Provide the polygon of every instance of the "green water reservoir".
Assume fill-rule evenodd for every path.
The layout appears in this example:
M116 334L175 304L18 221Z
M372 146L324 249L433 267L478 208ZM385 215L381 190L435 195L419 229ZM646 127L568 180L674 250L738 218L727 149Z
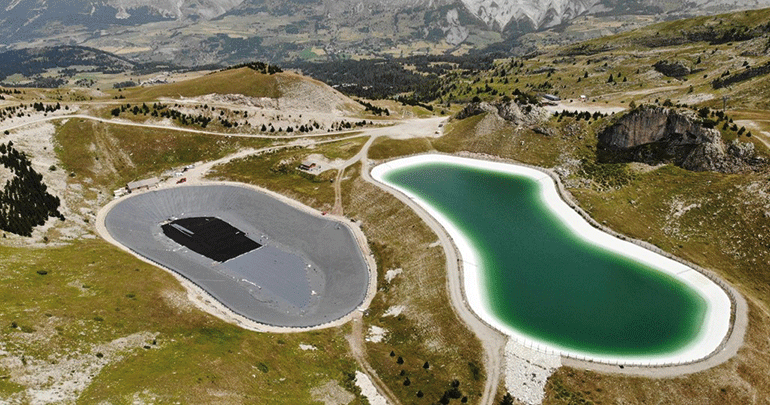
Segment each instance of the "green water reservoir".
M682 282L669 275L587 241L574 233L542 200L539 182L528 177L450 163L434 162L390 170L383 176L386 182L413 193L449 219L470 241L478 256L484 304L499 321L528 337L571 350L604 355L635 356L676 352L696 337L704 321L707 305L703 298Z

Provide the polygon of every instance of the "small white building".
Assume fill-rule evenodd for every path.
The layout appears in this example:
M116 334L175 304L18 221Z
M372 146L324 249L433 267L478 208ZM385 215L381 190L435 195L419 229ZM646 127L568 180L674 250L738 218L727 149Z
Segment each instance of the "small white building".
M318 167L316 163L315 162L307 161L302 161L298 167L299 170L309 172Z
M139 190L148 189L157 185L161 181L157 177L153 177L148 179L140 180L128 183L126 189L127 187L128 192L133 192Z
M546 100L552 102L556 102L561 101L560 97L557 96L552 94L543 94L542 97Z

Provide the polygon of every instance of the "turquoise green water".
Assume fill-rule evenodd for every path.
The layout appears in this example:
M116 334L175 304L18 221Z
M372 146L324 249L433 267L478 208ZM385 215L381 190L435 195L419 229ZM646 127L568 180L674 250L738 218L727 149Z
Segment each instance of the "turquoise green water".
M428 163L388 172L384 180L418 195L451 220L469 239L478 253L483 276L482 288L495 317L505 324L531 337L574 350L606 355L638 355L667 353L677 350L696 337L705 315L706 303L696 292L674 278L624 256L596 246L578 237L540 201L539 183L529 178L446 163Z

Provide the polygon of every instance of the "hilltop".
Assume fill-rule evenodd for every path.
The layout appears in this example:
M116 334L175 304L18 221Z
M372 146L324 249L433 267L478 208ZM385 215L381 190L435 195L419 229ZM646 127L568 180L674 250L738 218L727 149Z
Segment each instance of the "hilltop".
M209 129L208 123L213 121L215 128L251 133L263 133L323 132L350 126L351 118L363 116L365 107L323 83L291 72L262 72L246 66L209 73L192 79L146 87L119 89L116 97L127 102L119 111L112 109L112 116L152 121L158 118L171 118L175 123ZM133 104L142 109L140 114L135 113ZM141 101L141 105L131 103ZM152 104L144 102L151 99Z

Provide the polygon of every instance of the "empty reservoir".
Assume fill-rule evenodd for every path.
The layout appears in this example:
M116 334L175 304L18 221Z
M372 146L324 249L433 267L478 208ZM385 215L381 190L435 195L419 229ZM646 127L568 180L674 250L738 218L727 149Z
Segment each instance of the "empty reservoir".
M369 270L355 237L347 224L290 205L269 194L247 187L228 184L210 184L195 186L179 186L132 195L118 201L105 215L104 226L115 241L147 259L179 274L196 284L235 313L264 324L285 327L312 327L326 324L347 315L363 302L368 288Z
M561 200L551 178L537 170L512 165L439 155L424 155L388 162L372 170L373 177L407 195L437 219L455 241L463 261L465 293L472 308L488 323L529 345L571 356L609 362L664 364L694 361L709 355L717 348L729 329L730 300L723 290L699 272L634 244L620 240L594 228Z

